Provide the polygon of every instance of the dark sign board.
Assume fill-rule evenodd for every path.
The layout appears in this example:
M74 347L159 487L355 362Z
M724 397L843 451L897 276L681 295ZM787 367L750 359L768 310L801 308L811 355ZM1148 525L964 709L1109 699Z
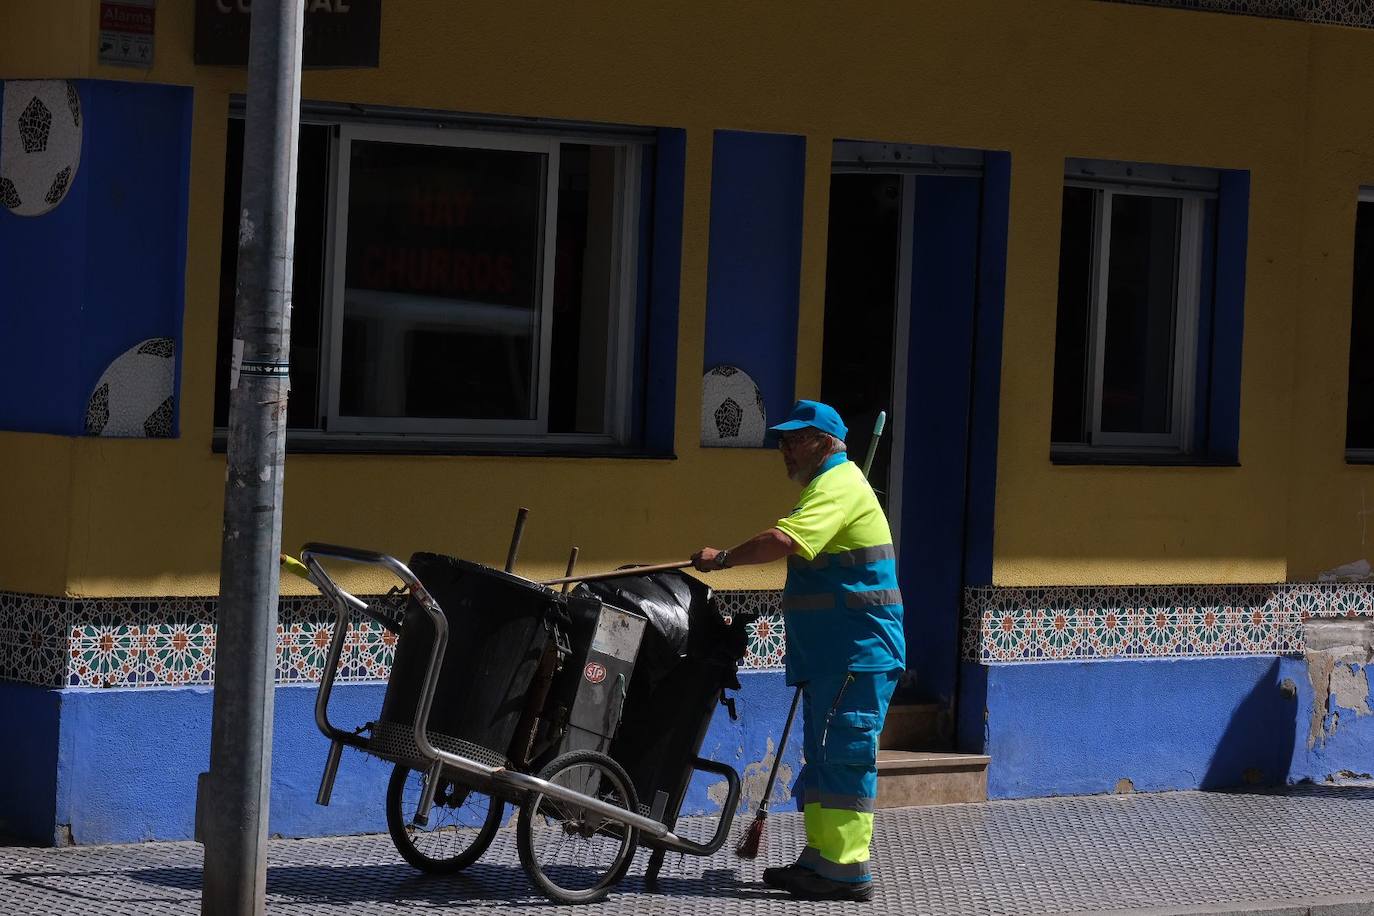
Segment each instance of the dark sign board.
M305 9L302 61L305 68L377 67L379 63L381 0L299 0ZM194 59L197 65L246 66L248 62L251 0L196 0Z

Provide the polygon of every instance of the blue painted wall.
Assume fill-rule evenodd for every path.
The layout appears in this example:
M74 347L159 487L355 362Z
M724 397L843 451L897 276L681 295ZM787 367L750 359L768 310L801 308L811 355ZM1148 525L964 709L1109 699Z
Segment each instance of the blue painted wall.
M52 690L0 682L0 712L19 729L1 754L0 832L47 844L67 834L79 844L186 839L193 837L197 775L208 768L212 691L208 687ZM270 833L288 837L385 831L384 794L392 765L350 750L344 755L330 807L318 807L314 801L328 746L314 724L315 686L283 686L276 689ZM742 672L743 689L735 696L739 720L731 722L724 707L719 708L703 747L703 755L729 763L755 777L767 776L761 762L772 752L792 695L780 672ZM354 727L376 718L385 688L380 684L344 684L335 688L330 717L341 726ZM701 776L694 782L683 808L689 815L719 810L711 795L718 778ZM793 777L800 768L800 733L796 729L784 759ZM791 778L783 778L774 796L786 799Z
M7 730L6 739L0 743L0 835L25 839L45 844L54 843L58 762L58 728L62 692L18 683L0 682L0 718Z
M686 150L686 131L679 129L659 129L653 156L652 188L646 188L645 201L652 201L652 220L642 220L641 224L651 237L641 240L641 281L646 300L644 318L647 328L645 343L643 433L646 449L668 454L674 451L679 298L680 293Z
M798 136L717 130L713 148L704 371L726 363L748 371L763 394L770 423L785 414L794 400L797 328L799 298L806 138Z
M0 429L81 435L90 392L109 363L132 345L151 337L171 337L177 341L177 390L180 376L180 342L183 311L192 91L188 88L124 82L76 81L82 105L83 137L80 164L67 197L54 209L39 217L19 217L0 207L0 303Z
M1109 793L1127 778L1138 792L1292 782L1374 770L1374 714L1332 703L1310 748L1308 724L1315 699L1304 659L1258 657L979 666L984 678L963 672L968 691L986 687L986 704L964 703L962 737L986 737L990 798ZM16 726L0 757L0 832L46 844L67 836L82 844L192 837L196 778L208 765L211 692L208 688L46 689L0 682L0 713ZM330 808L315 806L314 799L327 748L313 723L314 686L278 687L274 725L271 832L289 837L384 831L383 799L390 765L353 751L345 753ZM736 722L720 707L703 746L703 755L731 764L746 776L746 790L760 791L792 695L780 672L742 672ZM376 717L384 688L377 683L339 685L332 712L337 724L361 724ZM683 807L687 814L715 812L722 787L714 776L698 776ZM800 767L800 734L794 730L773 804L781 806ZM1368 684L1369 667L1358 672Z
M155 839L190 839L193 835L197 775L208 769L212 690L204 687L135 689L64 689L57 801L57 822L70 825L76 843L127 842ZM328 746L313 722L314 687L283 686L276 691L273 744L273 783L269 831L286 837L385 830L383 795L390 768L372 758L352 754L340 772L333 804L326 809L313 803ZM331 710L337 721L363 723L375 718L385 688L375 683L338 686Z
M1011 158L1008 152L986 151L985 156L978 244L978 265L966 501L964 575L965 586L992 585L997 454L999 423L1006 269L1011 183Z
M1210 425L1208 446L1211 456L1225 460L1239 460L1241 367L1243 339L1245 282L1247 258L1250 172L1240 170L1228 170L1220 173L1217 209L1216 263L1212 325L1211 384L1209 409Z
M950 704L955 693L964 570L967 464L979 255L982 185L980 178L920 176L916 179L907 375L906 411L899 569L906 610L907 667L915 673L919 699Z
M979 236L978 272L973 351L973 372L970 405L964 528L963 586L992 585L996 482L1006 270L1011 184L1011 156L1005 151L985 151ZM986 745L987 668L979 664L960 661L956 670L955 746L963 752L982 753Z
M1130 779L1137 791L1232 787L1257 780L1269 785L1300 777L1306 766L1295 739L1308 707L1299 696L1285 696L1283 680L1306 682L1304 662L1268 657L994 665L987 668L987 748L993 760L989 772L989 797L1002 798L1113 792L1121 779Z

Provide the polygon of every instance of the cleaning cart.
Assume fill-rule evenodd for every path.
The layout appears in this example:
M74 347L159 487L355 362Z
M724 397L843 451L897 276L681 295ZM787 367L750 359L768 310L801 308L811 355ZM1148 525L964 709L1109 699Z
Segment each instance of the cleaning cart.
M502 828L506 804L519 806L516 840L520 861L538 890L559 903L600 900L625 876L639 845L654 850L646 877L652 885L668 851L707 856L724 844L739 800L740 779L733 767L698 757L705 731L726 687L738 687L734 667L744 652L744 620L721 618L709 589L682 573L620 572L566 592L481 564L430 553L414 554L408 565L382 553L311 542L299 554L307 576L333 604L336 616L316 707L317 726L331 743L317 801L327 806L345 746L394 763L385 802L392 841L406 861L427 872L452 873L479 859ZM378 718L355 729L336 727L328 713L335 675L354 620L369 617L397 636L395 658ZM727 796L712 836L701 843L674 833L687 785L696 771L723 777ZM325 569L328 560L387 569L402 585L372 604L344 590Z

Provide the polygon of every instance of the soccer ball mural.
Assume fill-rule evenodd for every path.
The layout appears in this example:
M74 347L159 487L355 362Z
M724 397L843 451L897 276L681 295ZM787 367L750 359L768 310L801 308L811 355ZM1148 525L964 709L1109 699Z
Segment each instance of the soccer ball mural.
M37 216L52 210L66 197L78 170L82 144L82 121L80 100L75 83L65 80L13 80L4 82L3 101L0 110L0 203L19 216Z
M85 425L87 434L111 437L171 438L173 434L174 398L174 363L175 349L173 339L164 337L145 340L124 352L105 369L89 399Z
M706 447L763 447L766 429L766 410L762 395L751 377L744 371L734 366L722 365L707 372L703 380L702 423L702 445Z

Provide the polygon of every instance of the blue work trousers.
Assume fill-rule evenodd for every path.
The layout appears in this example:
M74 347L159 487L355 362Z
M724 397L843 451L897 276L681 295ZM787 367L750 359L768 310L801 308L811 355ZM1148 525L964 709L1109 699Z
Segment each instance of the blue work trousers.
M879 735L900 673L899 669L886 672L842 672L833 676L816 677L803 683L804 768L796 783L799 805L804 815L808 845L797 863L833 880L859 882L870 880L869 855L877 790L877 755Z

